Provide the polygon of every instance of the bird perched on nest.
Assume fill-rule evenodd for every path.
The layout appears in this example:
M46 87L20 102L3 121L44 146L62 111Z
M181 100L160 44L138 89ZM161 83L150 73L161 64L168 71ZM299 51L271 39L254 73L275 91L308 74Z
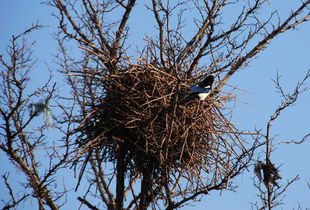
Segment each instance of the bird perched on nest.
M196 99L194 98L198 98L201 100L205 100L208 95L209 95L212 88L212 85L214 80L214 76L212 75L208 75L205 79L196 85L193 86L189 88L190 92L189 94L184 97L177 103L181 105L187 102Z

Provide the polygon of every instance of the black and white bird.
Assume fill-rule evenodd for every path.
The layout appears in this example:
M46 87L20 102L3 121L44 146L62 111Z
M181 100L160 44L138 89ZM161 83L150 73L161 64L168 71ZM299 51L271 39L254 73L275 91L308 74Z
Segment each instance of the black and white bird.
M193 86L189 88L190 92L189 94L184 97L177 103L182 104L183 104L187 102L196 99L194 98L198 98L201 100L205 100L208 95L209 95L212 88L212 85L214 80L214 76L212 75L208 75L205 79L196 85Z
M52 115L48 99L44 100L46 101L42 101L37 103L31 103L29 106L29 113L31 118L32 118L36 117L42 113L44 114L44 120L46 124L48 127L52 127L53 125L53 115Z
M279 188L280 187L276 180L278 180L282 178L277 168L273 165L269 159L266 161L266 165L264 162L260 161L257 162L254 167L254 172L257 177L258 177L259 181L263 181L265 185L267 188L271 185L276 186Z

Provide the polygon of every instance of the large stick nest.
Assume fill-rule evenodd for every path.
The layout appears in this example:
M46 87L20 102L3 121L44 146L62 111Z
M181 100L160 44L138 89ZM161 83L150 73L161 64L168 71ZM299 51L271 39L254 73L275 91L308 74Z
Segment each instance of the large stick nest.
M109 76L108 83L106 77L102 77L102 84L105 88L105 92L95 105L89 107L89 116L83 122L79 129L82 134L79 140L79 146L82 148L80 154L99 147L107 161L116 162L121 149L125 154L126 166L131 172L138 173L147 168L153 174L158 174L164 168L183 170L202 170L206 172L215 171L224 173L230 167L230 160L236 156L235 148L241 148L242 144L234 134L234 129L230 122L220 113L221 105L231 99L226 96L217 96L216 100L211 96L204 101L194 100L184 105L178 105L177 101L188 93L187 89L191 84L179 80L175 77L151 65L131 65L130 68Z

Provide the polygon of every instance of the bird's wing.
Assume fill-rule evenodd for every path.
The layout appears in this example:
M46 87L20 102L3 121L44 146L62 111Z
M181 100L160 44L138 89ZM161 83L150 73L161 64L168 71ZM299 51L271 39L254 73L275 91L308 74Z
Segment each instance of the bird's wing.
M200 92L204 89L200 87L195 85L195 86L190 87L189 90L192 92Z
M48 127L52 127L53 125L53 116L51 111L49 107L49 106L45 108L44 111L44 118L45 122Z
M203 93L207 93L210 92L211 88L206 87L208 88L202 88L198 86L192 86L190 89L191 92Z
M255 165L254 170L255 175L256 175L261 182L262 178L263 180L261 172L262 168L261 163L260 165L259 163Z

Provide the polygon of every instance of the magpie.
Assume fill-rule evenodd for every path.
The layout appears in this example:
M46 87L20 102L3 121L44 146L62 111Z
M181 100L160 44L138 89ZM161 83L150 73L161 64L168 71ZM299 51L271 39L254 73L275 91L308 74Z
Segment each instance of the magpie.
M212 88L212 85L214 80L214 76L212 75L208 75L205 79L196 85L193 86L189 88L190 92L190 93L181 99L179 100L178 104L182 105L183 104L187 102L196 99L194 98L198 98L201 100L205 100L208 95L209 95Z
M255 164L254 171L255 175L258 177L259 181L263 181L266 187L268 188L270 184L271 184L278 187L279 189L279 183L278 185L277 180L282 178L277 168L273 165L269 159L266 161L266 165L264 162L260 161L259 161Z
M53 116L50 108L49 101L47 98L46 100L41 102L35 103L31 103L29 106L29 110L30 118L33 118L38 116L42 113L44 114L44 118L45 122L48 127L52 127L53 125Z

